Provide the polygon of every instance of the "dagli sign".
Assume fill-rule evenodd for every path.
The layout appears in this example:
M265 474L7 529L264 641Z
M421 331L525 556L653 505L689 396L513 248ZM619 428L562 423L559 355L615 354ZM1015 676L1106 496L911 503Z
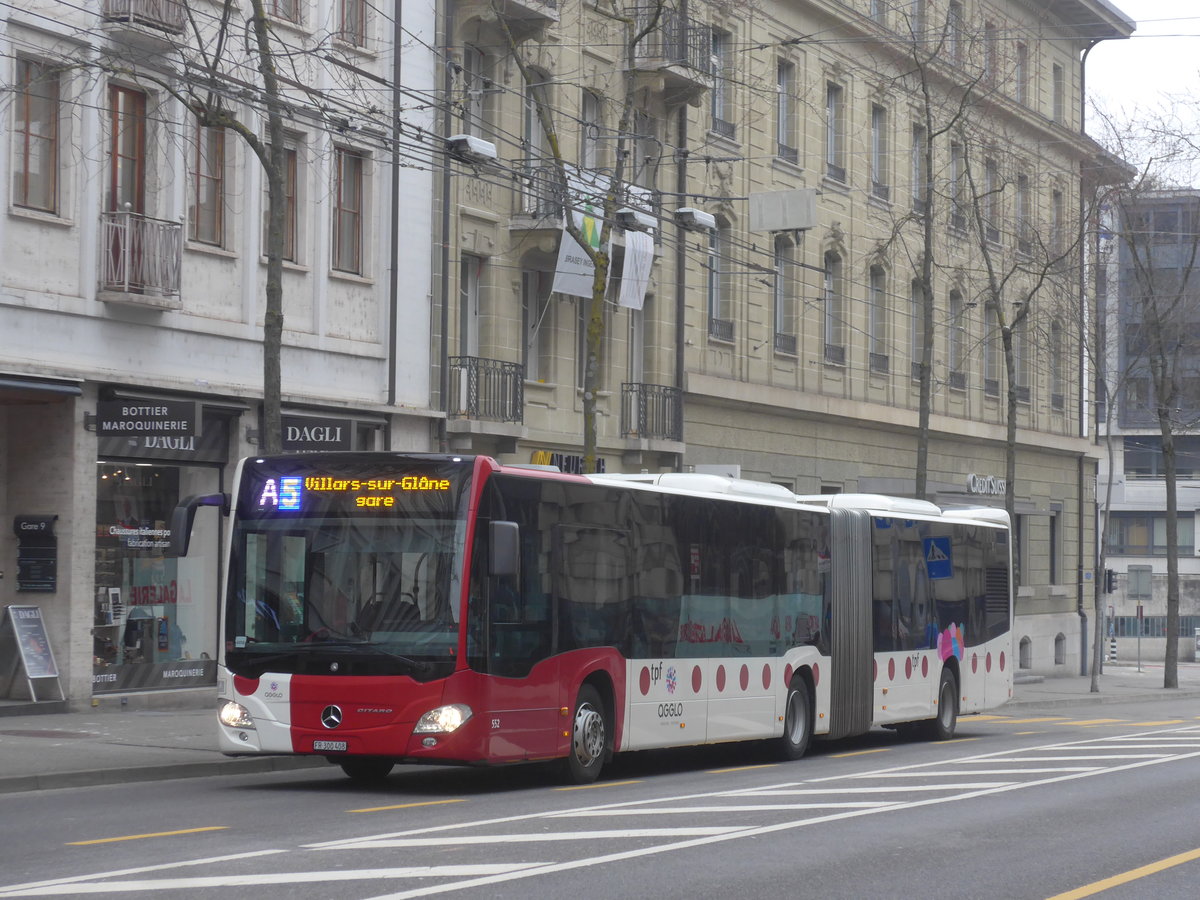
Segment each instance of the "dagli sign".
M1007 488L1007 479L989 475L980 475L972 473L967 476L967 487L970 494L1000 495L1005 493Z

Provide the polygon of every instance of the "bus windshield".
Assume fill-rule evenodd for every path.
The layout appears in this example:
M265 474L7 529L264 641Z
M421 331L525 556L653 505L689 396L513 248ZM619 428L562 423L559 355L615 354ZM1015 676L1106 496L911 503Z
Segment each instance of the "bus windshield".
M460 580L469 464L398 457L382 460L348 455L314 465L299 457L246 461L239 486L225 613L225 664L233 673L254 678L266 672L335 675L408 675L422 681L445 676L454 669L458 644Z

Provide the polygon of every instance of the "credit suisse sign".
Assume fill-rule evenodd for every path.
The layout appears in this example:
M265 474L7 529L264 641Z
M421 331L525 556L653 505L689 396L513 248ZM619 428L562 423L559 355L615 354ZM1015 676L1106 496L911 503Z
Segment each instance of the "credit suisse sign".
M967 485L968 493L995 496L1005 494L1007 486L1006 479L990 475L972 474L967 475Z

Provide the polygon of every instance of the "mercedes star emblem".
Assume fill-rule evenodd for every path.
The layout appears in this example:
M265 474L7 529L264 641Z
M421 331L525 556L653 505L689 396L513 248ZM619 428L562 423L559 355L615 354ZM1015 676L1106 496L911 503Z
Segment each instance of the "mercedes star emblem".
M330 705L323 709L321 713L321 723L328 729L332 729L338 727L341 723L343 719L343 714L341 709L335 705Z

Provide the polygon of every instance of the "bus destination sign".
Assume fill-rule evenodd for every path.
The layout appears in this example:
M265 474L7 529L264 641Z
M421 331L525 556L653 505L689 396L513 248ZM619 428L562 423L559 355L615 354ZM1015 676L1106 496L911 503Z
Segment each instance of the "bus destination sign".
M313 494L344 498L360 509L395 507L397 494L449 492L451 484L450 479L416 475L369 478L343 478L320 475L266 477L257 493L257 507L261 510L275 510L283 512L295 512L304 508L306 495Z

